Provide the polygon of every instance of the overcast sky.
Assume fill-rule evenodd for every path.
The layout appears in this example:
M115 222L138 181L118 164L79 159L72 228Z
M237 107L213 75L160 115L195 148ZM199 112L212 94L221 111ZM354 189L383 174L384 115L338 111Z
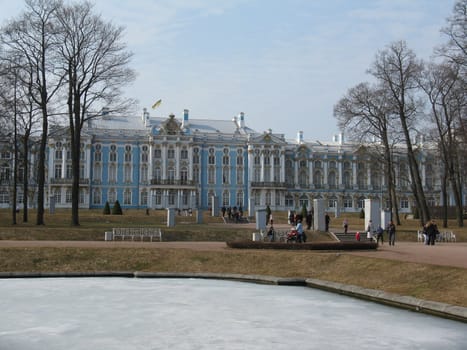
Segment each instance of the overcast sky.
M420 58L429 59L434 47L445 41L440 32L452 10L455 0L193 0L95 0L96 9L105 19L126 28L125 39L133 55L132 66L138 74L136 81L127 89L127 95L139 100L140 108L147 107L153 116L166 116L172 113L181 118L185 109L190 109L190 118L217 119L230 119L241 112L245 113L246 125L260 132L270 129L276 133L284 133L287 138L295 138L298 131L303 130L305 140L330 140L338 131L332 108L349 88L361 82L372 79L366 73L377 52L393 41L405 40ZM24 7L24 1L0 0L0 21L16 16ZM151 104L162 98L162 104L155 110L151 110Z

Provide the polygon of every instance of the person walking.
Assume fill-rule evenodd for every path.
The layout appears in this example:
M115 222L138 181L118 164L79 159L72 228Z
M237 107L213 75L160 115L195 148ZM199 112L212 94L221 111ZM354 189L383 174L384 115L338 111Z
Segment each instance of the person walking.
M297 235L297 239L299 243L300 243L304 242L304 231L303 226L300 219L298 222L296 226Z
M343 222L344 234L347 234L348 232L348 221L346 217Z
M383 237L384 231L380 224L376 231L377 241L377 245L381 239L381 245L385 244L384 243L383 241L384 241Z
M369 222L366 230L367 234L367 238L368 240L372 240L373 238L372 232L373 232L372 220L369 220Z
M327 232L329 231L330 217L327 212L325 215L325 231Z
M389 245L395 246L395 238L396 228L393 222L394 221L390 221L387 228L388 234Z
M426 232L428 241L427 245L435 245L436 236L439 232L435 221L433 220L432 220L426 224Z

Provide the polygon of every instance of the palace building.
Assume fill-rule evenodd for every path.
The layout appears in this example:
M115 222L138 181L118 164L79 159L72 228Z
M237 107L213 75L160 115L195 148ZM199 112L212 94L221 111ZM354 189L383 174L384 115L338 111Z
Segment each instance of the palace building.
M152 117L145 108L141 116L118 116L104 110L99 118L90 120L83 129L80 177L80 208L103 208L107 201L112 206L117 199L123 208L178 209L211 208L213 196L217 196L221 206L241 208L252 211L255 207L268 205L274 210L300 209L305 205L310 209L313 199L325 199L330 211L359 212L367 198L379 198L385 206L387 195L387 179L383 164L373 156L378 143L366 145L346 141L342 134L329 141L306 141L301 130L295 139L287 139L282 135L271 131L259 132L247 127L244 112L230 120L194 119L186 109L181 119L171 115L166 118ZM69 135L64 132L51 132L48 143L46 185L46 207L71 208L71 155L68 143ZM429 205L439 205L441 200L439 163L436 155L431 148L420 141L416 145ZM410 212L413 202L408 164L403 147L395 155L397 189L400 212ZM0 164L1 170L0 207L11 207L12 152L4 144L1 154ZM30 206L35 207L34 173L31 176ZM31 162L38 158L33 152Z

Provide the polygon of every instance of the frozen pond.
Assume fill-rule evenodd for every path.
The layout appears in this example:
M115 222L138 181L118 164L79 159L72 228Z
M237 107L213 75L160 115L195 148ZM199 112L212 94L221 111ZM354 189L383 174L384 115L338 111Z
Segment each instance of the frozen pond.
M51 278L47 279L0 279L0 350L16 350L133 349L386 349L467 349L467 334L465 324L384 306L305 287L276 286L217 280L189 279L74 278Z

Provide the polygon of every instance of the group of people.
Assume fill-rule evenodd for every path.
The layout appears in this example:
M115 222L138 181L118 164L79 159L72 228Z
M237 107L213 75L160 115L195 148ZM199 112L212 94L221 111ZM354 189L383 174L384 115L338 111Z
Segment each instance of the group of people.
M377 243L381 242L382 246L384 243L384 229L380 224L375 230L373 226L372 220L369 220L368 227L367 225L366 231L367 239L372 240L375 233ZM396 227L393 221L390 221L385 229L388 233L388 237L389 245L395 246L395 241ZM348 222L345 218L343 224L345 234L348 232ZM355 237L356 240L359 241L361 240L361 236L360 232L356 232Z
M425 244L428 245L435 245L436 238L439 233L439 231L436 223L435 220L430 220L425 224L423 228L423 232L425 239Z
M221 210L222 216L223 217L225 217L227 214L228 219L231 220L233 219L238 222L243 216L243 209L241 206L237 208L235 205L233 208L229 207L222 206Z

